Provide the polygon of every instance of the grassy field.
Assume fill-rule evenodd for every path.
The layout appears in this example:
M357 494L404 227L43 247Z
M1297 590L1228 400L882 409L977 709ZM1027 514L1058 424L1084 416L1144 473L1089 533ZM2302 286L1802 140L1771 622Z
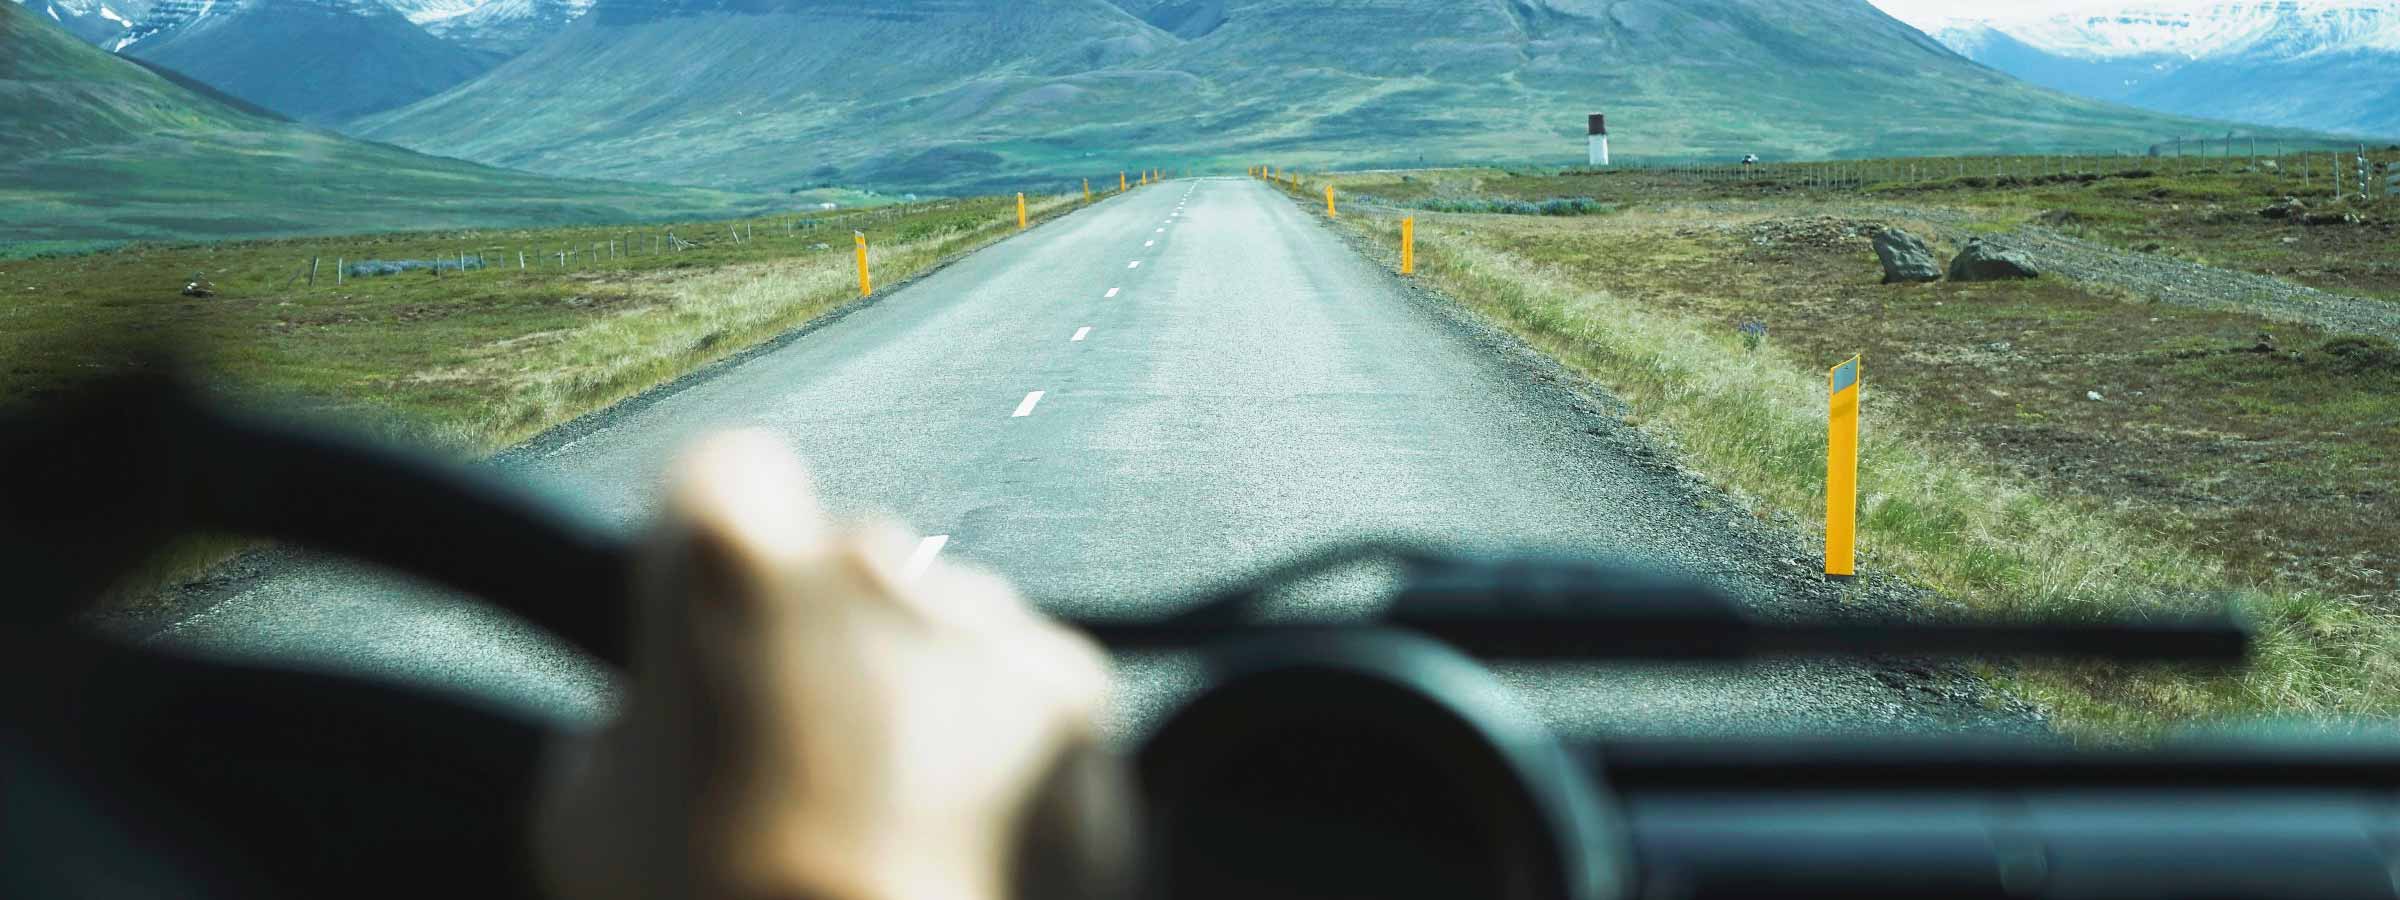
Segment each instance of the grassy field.
M103 245L127 241L206 240L506 225L536 227L755 215L831 200L854 206L867 198L854 192L818 191L807 196L743 194L689 188L547 178L457 162L288 126L254 131L173 132L116 144L82 147L0 161L0 254L13 243L42 242L47 246Z
M2280 277L2336 293L2400 301L2400 196L2385 196L2390 176L2400 173L2400 148L2370 148L2369 203L2358 203L2357 146L2263 146L2255 158L2237 143L2232 157L1994 157L1869 160L1852 162L1609 170L1463 170L1335 176L1335 181L1365 199L1438 211L1470 210L1505 200L1535 205L1587 199L1595 212L1671 204L1763 204L1768 210L1840 204L1935 206L1973 215L1990 231L2034 223L2115 246ZM2268 219L2259 212L2294 197L2312 212L2356 212L2357 223L2309 225L2298 219ZM2346 200L2334 202L2332 172L2338 163Z
M857 298L852 231L867 234L879 292L953 257L1015 233L1014 199L991 196L809 217L679 223L667 226L391 234L297 240L130 246L102 253L0 261L0 408L35 400L84 379L139 364L145 347L163 344L193 357L233 395L359 423L387 435L474 455L494 451L772 338ZM463 254L489 267L335 278L335 260L455 261ZM217 540L185 548L127 587L133 596L223 556L229 545ZM1046 220L1084 205L1081 196L1032 198L1032 214ZM215 285L214 297L183 297L182 288L197 276ZM313 286L305 276L312 258L320 261Z
M1809 190L1755 203L1732 202L1713 181L1678 189L1664 174L1617 177L1646 191L1597 192L1609 176L1445 172L1343 176L1344 192L1408 203L1594 195L1604 211L1560 216L1416 213L1420 277L1609 386L1696 468L1750 501L1758 514L1812 530L1822 527L1825 367L1863 352L1868 395L1861 537L1866 571L1924 584L1967 611L1992 614L2116 615L2198 608L2236 598L2259 625L2264 651L2242 677L2088 668L2017 670L2003 676L2076 734L2119 735L2240 714L2387 715L2400 710L2400 504L2389 487L2400 474L2400 354L2389 343L2104 293L2056 281L1885 287L1866 234L1885 220L1824 213L1850 200ZM1397 241L1395 214L1352 204L1342 221L1385 249ZM1989 209L2018 209L2023 188L1993 185ZM2226 176L2197 175L2173 189L2204 190ZM1741 333L1754 323L1768 335L1753 346ZM1294 193L1318 209L1320 185Z

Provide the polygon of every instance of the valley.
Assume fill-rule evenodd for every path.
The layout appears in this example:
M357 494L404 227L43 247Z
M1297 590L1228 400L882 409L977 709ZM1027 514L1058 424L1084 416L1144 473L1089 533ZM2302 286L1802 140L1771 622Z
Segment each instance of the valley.
M176 241L372 231L632 222L759 213L835 200L857 202L856 192L828 191L770 197L700 189L539 177L363 142L293 122L197 85L168 77L79 41L11 2L0 9L0 165L0 257L112 246L128 241Z
M1395 0L1355 9L1287 0L1116 5L1100 0L1010 2L791 0L733 5L665 0L604 0L552 40L449 92L351 125L356 135L431 152L539 172L657 180L743 190L778 190L829 182L892 190L989 191L1104 167L1136 147L1169 167L1237 168L1252 157L1347 168L1497 162L1557 164L1581 158L1584 115L1606 111L1619 126L1618 151L1629 159L1758 153L1784 159L2142 147L2161 134L2205 132L2216 126L2045 92L1970 63L1860 1L1636 3Z

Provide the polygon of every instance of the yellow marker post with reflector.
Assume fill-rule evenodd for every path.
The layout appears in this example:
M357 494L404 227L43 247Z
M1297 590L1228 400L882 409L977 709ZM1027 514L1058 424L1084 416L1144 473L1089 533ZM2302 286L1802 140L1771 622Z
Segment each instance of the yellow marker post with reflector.
M1020 192L1017 196L1017 219L1020 230L1025 230L1028 226L1027 207L1024 193Z
M1857 504L1858 448L1862 357L1855 356L1829 371L1830 402L1826 510L1826 574L1830 580L1846 580L1855 576L1855 535Z
M856 260L860 292L862 297L872 296L872 282L868 259L868 241L862 232L854 232L856 244Z
M1404 275L1412 275L1414 271L1414 221L1412 217L1402 219L1401 228L1401 263L1400 272Z
M1083 190L1087 203L1092 199L1092 191L1089 179L1085 178L1083 181Z
M1126 173L1120 171L1120 185L1119 189L1120 193L1125 192L1128 188Z
M1335 201L1335 190L1333 186L1329 184L1325 188L1325 195L1328 214L1329 218L1338 218L1338 211Z

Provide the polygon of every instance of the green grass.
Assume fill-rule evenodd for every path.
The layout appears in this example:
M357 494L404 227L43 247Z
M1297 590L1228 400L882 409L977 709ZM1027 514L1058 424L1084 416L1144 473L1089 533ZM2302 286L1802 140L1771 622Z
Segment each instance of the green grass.
M2020 668L1995 673L2076 735L2113 738L2222 718L2257 715L2386 716L2400 711L2399 501L2384 491L2400 467L2400 354L2387 345L2276 325L2277 353L2251 353L2259 320L2095 294L2061 283L1883 287L1866 241L1810 219L1635 211L1594 219L1417 214L1419 278L1604 384L1629 404L1636 420L1760 514L1820 529L1824 478L1824 367L1863 351L1868 386L1860 531L1863 570L1918 583L1975 615L2084 618L2174 614L2236 602L2260 631L2256 664L2237 676L2105 667ZM1386 248L1398 240L1393 218L1359 209L1341 221ZM1736 327L1766 321L1771 337L1757 350L1744 349ZM1321 195L1304 188L1294 199L1314 209Z
M867 234L879 294L953 257L1016 233L1013 199L989 196L800 218L684 222L666 226L405 233L270 241L131 245L104 252L0 262L0 408L32 402L87 379L143 363L147 347L163 343L193 359L229 395L309 415L336 417L380 434L471 455L489 453L773 338L857 299L852 230ZM425 272L334 281L335 259L454 259L461 253L493 259L494 268L436 275ZM190 574L232 545L201 540L160 561L127 588L129 598ZM1079 195L1032 199L1031 212L1043 221L1084 205ZM214 283L218 296L192 299L179 291L196 274ZM650 241L671 232L692 245L682 251L652 252ZM295 279L314 257L323 260L314 286ZM569 267L531 255L579 250ZM520 248L530 253L526 271L515 268ZM612 258L604 245L618 240L621 254Z
M0 161L0 249L14 243L192 240L481 227L533 227L759 215L838 198L824 191L802 196L770 196L608 182L553 179L434 158L294 127L242 131L169 132L122 142L72 148ZM836 192L839 200L856 204L858 195Z

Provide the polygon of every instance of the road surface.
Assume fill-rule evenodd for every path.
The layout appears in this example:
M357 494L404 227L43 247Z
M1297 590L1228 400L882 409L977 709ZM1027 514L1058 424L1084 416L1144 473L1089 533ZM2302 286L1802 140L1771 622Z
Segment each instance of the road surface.
M1805 542L1760 525L1682 476L1565 371L1364 260L1314 215L1248 179L1175 180L1118 197L986 249L795 341L593 419L509 456L502 467L632 528L650 513L657 473L679 446L712 429L763 428L784 435L807 457L836 512L893 514L934 538L923 548L997 569L1046 602L1135 614L1175 589L1230 578L1334 540L1379 535L1431 537L1470 547L1539 546L1628 555L1714 579L1757 606L1802 611L1835 601L1805 563ZM610 686L595 667L513 621L333 559L283 559L160 639L216 653L261 655L439 683L577 719L606 711ZM1865 664L1793 662L1725 673L1668 667L1519 669L1503 673L1538 713L1564 731L1754 731L1948 728L2000 720L1944 686ZM1188 660L1146 656L1120 660L1118 728L1135 733L1192 683ZM1358 602L1358 584L1345 582L1294 603Z

